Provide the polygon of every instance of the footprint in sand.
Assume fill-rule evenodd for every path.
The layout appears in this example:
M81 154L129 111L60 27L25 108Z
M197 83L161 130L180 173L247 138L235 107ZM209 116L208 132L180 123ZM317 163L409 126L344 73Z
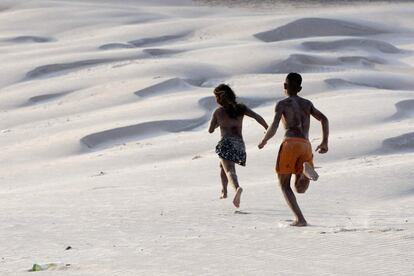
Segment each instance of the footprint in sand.
M251 213L249 213L249 212L237 210L233 213L238 214L246 215Z

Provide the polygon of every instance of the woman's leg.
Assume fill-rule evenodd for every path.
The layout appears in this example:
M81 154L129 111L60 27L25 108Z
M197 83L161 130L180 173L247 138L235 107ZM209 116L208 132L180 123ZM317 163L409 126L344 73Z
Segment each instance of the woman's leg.
M239 187L238 179L236 174L235 163L231 161L223 159L219 159L221 160L222 169L223 168L228 181L230 181L234 188L237 190Z
M233 203L236 208L239 208L240 204L241 194L243 190L239 185L238 179L236 174L235 163L231 161L223 159L221 159L221 163L227 177L228 181L230 181L233 186L236 190L236 194L233 200Z
M228 180L224 169L221 162L220 163L220 174L222 186L222 192L220 198L222 199L227 198L227 192Z

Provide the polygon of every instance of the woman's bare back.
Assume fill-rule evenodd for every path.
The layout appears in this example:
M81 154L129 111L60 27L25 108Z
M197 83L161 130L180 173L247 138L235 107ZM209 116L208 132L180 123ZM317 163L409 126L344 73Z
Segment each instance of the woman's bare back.
M222 137L229 136L234 136L242 138L242 127L244 115L241 115L235 118L230 117L229 115L223 107L221 107L216 110L217 122L220 128L221 134Z

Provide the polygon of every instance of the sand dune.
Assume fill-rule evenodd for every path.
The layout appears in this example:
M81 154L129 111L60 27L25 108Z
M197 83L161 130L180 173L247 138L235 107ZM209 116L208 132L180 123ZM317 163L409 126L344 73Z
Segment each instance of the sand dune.
M386 139L383 141L383 145L385 149L400 152L410 151L414 151L414 132L405 134L399 136Z
M325 82L331 87L336 89L340 89L358 86L362 86L380 89L393 90L403 90L414 91L414 81L409 77L404 75L388 74L383 74L379 73L374 75L370 74L353 75L348 79L336 78L326 79Z
M302 18L297 20L296 20L275 29L255 34L255 37L265 42L273 42L294 39L313 37L336 36L366 36L386 33L389 31L376 28L366 25L347 21L325 18Z
M36 96L30 97L28 101L28 104L35 104L42 103L57 99L58 98L60 98L72 92L70 91L66 92L64 92L48 94L44 94Z
M169 93L178 92L184 92L195 88L191 83L187 81L179 78L172 78L154 85L135 92L134 93L138 96L142 98L151 97L157 96Z
M172 120L165 120L146 122L128 126L111 129L100 132L90 134L80 139L81 143L90 149L97 149L101 150L107 148L118 146L118 145L132 141L140 141L144 139L152 138L157 136L186 131L192 131L207 123L213 110L216 108L216 102L214 97L209 96L200 99L198 103L205 111L205 114L197 118L192 119ZM154 86L148 88L147 90L138 93L143 97L154 97L162 95L166 91L161 88L166 86L171 87L176 83L183 83L183 81L179 79L171 79ZM271 99L261 98L245 98L241 97L239 101L244 103L251 108L254 108L269 101Z
M69 72L74 72L74 71L107 63L111 63L129 60L133 60L142 57L141 55L133 55L133 56L110 58L93 59L76 61L74 62L62 63L54 64L50 64L39 66L28 72L26 74L25 80L29 80L34 79L51 77Z
M414 100L405 100L398 102L395 106L397 111L391 118L390 116L390 120L400 120L404 119L413 118L414 116Z
M167 42L170 43L181 39L189 35L189 33L180 33L182 34L167 35L155 37L142 38L140 39L130 41L127 43L131 44L136 47L144 47L151 46L163 43L163 44Z
M50 42L54 40L53 38L37 36L20 36L12 38L6 40L7 42L12 43L43 43Z
M130 44L124 43L108 43L110 44L106 44L99 46L99 49L104 50L122 49L126 49L135 48L135 46Z
M105 44L100 46L99 49L105 50L120 49L135 48L139 48L157 45L161 45L166 43L170 44L171 42L178 41L188 36L191 33L181 33L177 34L171 35L166 35L154 37L148 37L135 40L132 40L126 43L115 43Z
M149 55L157 57L157 56L161 56L172 55L177 54L183 52L180 50L167 49L159 48L148 48L143 50L144 53L148 53Z
M168 133L172 133L191 130L199 126L204 123L205 117L192 120L170 120L147 122L129 126L113 129L91 134L81 138L81 142L89 148L94 148L111 147L119 145L121 143L125 143L131 141L139 141L145 138L149 138Z
M302 45L305 49L315 51L335 51L347 49L350 50L355 50L376 51L383 53L395 54L401 52L398 48L391 44L383 41L367 39L360 39L354 38L352 39L345 39L330 41L307 41L302 43Z
M348 56L330 57L313 55L297 54L292 54L285 60L275 65L270 67L268 72L277 73L302 72L319 72L336 71L345 70L350 67L355 68L372 68L379 64L385 64L388 62L382 58L377 57L359 56Z
M49 77L66 71L70 71L100 64L112 61L109 59L93 59L89 60L86 60L67 63L42 65L26 73L26 79L33 79L43 77Z

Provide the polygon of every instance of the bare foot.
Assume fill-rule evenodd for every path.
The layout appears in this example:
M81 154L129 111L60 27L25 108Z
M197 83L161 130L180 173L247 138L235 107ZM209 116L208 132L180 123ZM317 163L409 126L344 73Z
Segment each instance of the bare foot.
M290 224L290 226L300 227L304 227L307 226L307 222L305 220L303 221L296 221Z
M235 198L234 196L233 203L236 208L239 208L240 206L240 202L241 196L243 189L240 187L238 187L236 191Z
M319 176L312 166L307 162L306 161L303 165L303 173L307 178L311 180L316 181L318 180Z
M227 191L222 190L220 197L220 199L226 199L227 197Z

